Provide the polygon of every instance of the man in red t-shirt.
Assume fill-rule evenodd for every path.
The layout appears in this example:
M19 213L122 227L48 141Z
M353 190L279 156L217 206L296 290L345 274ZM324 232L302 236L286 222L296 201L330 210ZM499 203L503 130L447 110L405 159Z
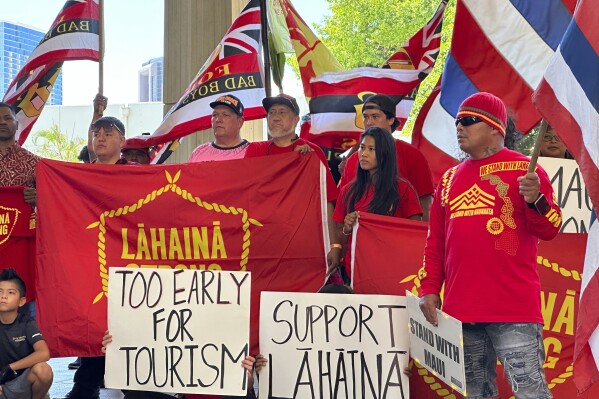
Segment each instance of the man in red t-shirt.
M423 212L423 221L429 221L429 210L432 200L433 186L432 177L428 163L420 151L415 147L401 140L395 139L396 155L398 171L399 176L409 181L417 192ZM399 122L396 117L396 104L390 97L380 94L375 94L365 99L362 113L364 120L364 129L375 126L385 129L391 134L399 127ZM353 153L347 160L338 187L340 189L355 178L358 166L358 153Z
M295 134L296 127L300 119L299 115L300 111L296 100L294 97L284 94L279 94L278 96L270 97L266 97L262 102L264 107L267 112L267 120L268 132L272 139L267 141L250 143L245 154L245 158L252 157L274 155L299 151L303 153L310 152L314 152L322 162L326 169L326 191L327 211L329 231L329 238L333 233L334 229L334 225L332 221L332 215L334 208L334 204L338 196L338 191L331 173L328 167L328 163L323 151L316 145L300 138Z

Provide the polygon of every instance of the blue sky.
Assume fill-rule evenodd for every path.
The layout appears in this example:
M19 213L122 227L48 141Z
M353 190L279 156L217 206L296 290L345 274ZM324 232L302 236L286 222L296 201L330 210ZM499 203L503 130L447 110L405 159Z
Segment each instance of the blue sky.
M163 29L164 0L104 0L105 8L105 37L104 92L111 103L120 103L137 102L137 73L143 62L155 57L163 55L164 34ZM98 88L98 63L87 61L73 61L65 63L63 81L63 104L68 105L90 104ZM4 6L0 18L7 21L22 23L43 31L47 31L58 12L64 4L65 0L28 0L24 2L12 2ZM296 0L292 2L300 14L310 25L314 22L320 22L329 9L325 0Z

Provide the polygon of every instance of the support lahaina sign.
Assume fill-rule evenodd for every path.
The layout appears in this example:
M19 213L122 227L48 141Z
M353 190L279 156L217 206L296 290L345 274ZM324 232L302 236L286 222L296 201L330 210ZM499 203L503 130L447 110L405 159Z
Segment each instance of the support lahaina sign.
M438 326L434 326L426 320L419 306L419 297L406 290L406 295L409 318L408 328L410 343L410 356L453 389L467 397L466 388L462 326L460 321L438 310Z
M108 327L114 341L107 346L105 382L107 387L147 391L233 395L245 395L247 388L247 374L240 364L249 353L249 330L251 278L248 272L232 271L153 269L136 269L116 267L109 270L108 303Z
M298 399L392 398L403 399L409 398L408 378L403 372L408 363L408 335L404 326L408 323L405 297L376 295L344 295L277 292L263 292L261 296L260 321L260 350L268 361L260 373L259 398Z

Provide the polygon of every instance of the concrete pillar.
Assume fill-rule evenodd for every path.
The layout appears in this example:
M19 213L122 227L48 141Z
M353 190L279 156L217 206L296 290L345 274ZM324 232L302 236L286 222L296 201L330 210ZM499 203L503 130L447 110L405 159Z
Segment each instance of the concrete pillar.
M164 115L179 100L182 94L246 4L248 0L165 0L164 69L163 91ZM198 132L185 137L181 146L169 159L166 163L179 163L186 162L194 148L198 145L213 140L211 129ZM263 141L263 120L256 121L246 121L242 130L242 136L250 141Z

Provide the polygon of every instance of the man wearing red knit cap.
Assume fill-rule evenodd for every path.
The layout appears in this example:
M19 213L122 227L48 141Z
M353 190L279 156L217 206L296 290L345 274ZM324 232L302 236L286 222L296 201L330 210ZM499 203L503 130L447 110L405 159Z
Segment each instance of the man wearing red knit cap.
M501 362L517 399L551 398L543 372L544 350L541 333L543 320L540 301L540 283L536 260L538 239L550 240L558 233L562 214L553 199L553 190L546 172L537 166L536 172L527 173L530 158L503 147L508 113L503 102L492 94L480 92L469 97L460 106L456 121L458 144L470 158L446 172L436 190L431 209L429 233L426 244L420 306L427 319L436 326L437 322L436 308L441 306L440 289L445 283L443 310L463 322L463 331L467 389L469 398L494 398L498 395L495 370L497 359Z

